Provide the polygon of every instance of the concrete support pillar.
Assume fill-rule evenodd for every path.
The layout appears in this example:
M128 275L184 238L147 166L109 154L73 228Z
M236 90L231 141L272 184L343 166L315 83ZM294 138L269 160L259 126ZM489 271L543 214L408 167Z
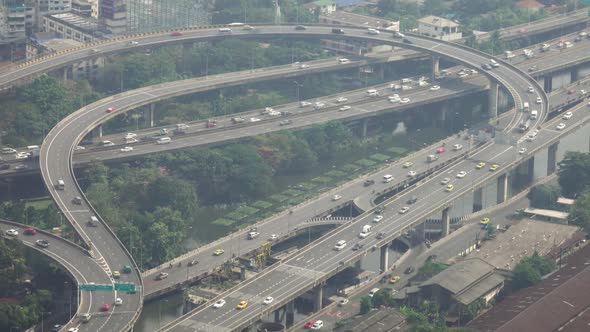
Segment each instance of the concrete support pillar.
M62 71L63 81L67 81L68 79L68 69L69 67L67 66L62 69Z
M369 119L368 117L362 120L361 129L361 137L366 137L367 133L367 130L370 117Z
M447 236L450 232L450 217L449 210L450 212L450 207L446 207L442 212L441 229L442 227L441 236L442 237L443 237Z
M440 57L436 56L432 56L431 58L432 62L431 73L431 80L435 80L439 73L440 69Z
M578 80L578 69L579 68L575 67L571 69L571 82L574 82Z
M286 322L285 326L288 328L292 326L294 322L294 301L291 301L287 303L286 308Z
M376 68L377 74L381 80L384 80L385 72L385 64L378 64Z
M543 76L544 82L544 90L547 94L548 93L552 91L552 78L551 74L550 74Z
M103 129L102 125L98 125L93 131L92 137L93 136L95 138L102 138L103 134Z
M558 146L559 142L557 142L548 147L547 170L547 175L550 175L556 172L557 168L557 154Z
M154 120L155 104L151 104L150 107L149 115L150 123L150 128L154 127Z
M414 233L418 241L423 241L426 239L425 232L426 234L425 230L426 226L424 221L423 223L417 225L414 229L415 230Z
M276 323L280 323L282 321L280 315L280 309L278 309L274 311L274 322Z
M314 303L314 312L316 312L320 311L323 307L323 284L322 286L321 284L317 286L314 291L315 298Z
M507 200L508 196L508 175L507 173L502 175L498 178L498 197L497 202L498 204L503 202Z
M389 250L389 245L387 244L380 248L380 268L381 272L384 272L388 270L389 268L388 264L389 262L388 256Z
M494 82L491 82L490 87L489 95L488 108L488 113L490 118L497 118L498 114L498 99L499 87L498 83Z

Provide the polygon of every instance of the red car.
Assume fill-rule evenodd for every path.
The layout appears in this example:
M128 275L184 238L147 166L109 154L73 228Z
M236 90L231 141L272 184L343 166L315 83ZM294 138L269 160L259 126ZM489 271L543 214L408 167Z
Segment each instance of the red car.
M315 320L312 320L308 322L304 325L304 328L309 329L315 324Z
M436 151L437 154L443 153L447 150L443 147L439 147Z
M176 37L178 36L182 36L182 33L178 31L175 31L171 33L170 36Z
M100 309L101 312L105 312L110 310L110 305L107 303L106 303L102 305Z
M111 113L115 112L115 109L112 107L110 107L106 109L106 111L107 113Z
M27 228L24 230L24 234L27 235L35 235L37 232L37 230L33 228Z
M568 91L567 89L567 94L572 95L570 94L575 94L576 92L576 90L574 89L569 89Z
M217 122L215 121L210 121L212 120L208 121L207 120L206 127L207 128L213 128L217 126Z

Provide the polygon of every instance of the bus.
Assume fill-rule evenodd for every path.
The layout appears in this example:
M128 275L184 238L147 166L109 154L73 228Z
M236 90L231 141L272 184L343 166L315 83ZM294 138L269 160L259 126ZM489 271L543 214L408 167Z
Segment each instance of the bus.
M530 118L529 120L523 121L521 121L518 128L520 132L524 132L528 130L530 126L531 122Z

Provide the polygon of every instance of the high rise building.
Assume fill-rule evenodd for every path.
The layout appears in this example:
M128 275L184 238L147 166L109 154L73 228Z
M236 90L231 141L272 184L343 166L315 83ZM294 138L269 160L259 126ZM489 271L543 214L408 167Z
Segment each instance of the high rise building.
M39 31L43 25L43 16L51 14L62 13L69 12L72 8L72 0L34 0L35 17L36 16L34 25Z
M214 1L210 0L127 0L127 26L128 32L141 32L192 26L209 24L211 20L211 9Z

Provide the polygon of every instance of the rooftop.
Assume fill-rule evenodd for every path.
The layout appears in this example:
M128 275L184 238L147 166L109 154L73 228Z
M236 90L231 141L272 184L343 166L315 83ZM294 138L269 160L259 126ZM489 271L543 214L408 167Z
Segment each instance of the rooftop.
M528 214L537 215L544 217L552 218L562 220L567 220L567 219L569 215L568 213L554 210L543 209L531 208L526 208L524 212Z
M76 28L83 31L91 34L94 32L99 30L99 26L98 22L94 19L80 16L75 14L69 13L60 13L56 14L46 15L62 23Z
M399 21L393 21L387 20L383 18L375 17L338 10L333 13L321 16L320 19L325 19L342 24L358 26L372 27L377 28L389 28L393 30L399 30Z
M469 257L477 257L482 259L499 269L511 270L524 257L531 256L536 250L540 255L544 256L553 250L563 245L578 232L577 227L528 219L524 219L517 222L504 232L497 232L496 239L492 242L488 242L484 241L479 251L471 253Z
M46 47L47 49L55 51L59 51L71 49L79 46L83 46L85 44L71 39L67 39L55 38L53 39L46 40L40 43L42 45Z
M334 331L341 332L347 332L349 331L360 332L364 331L369 332L385 332L394 330L398 327L405 323L405 318L400 312L392 308L387 308L379 310L374 310L367 314L359 317L345 327L338 328Z
M442 27L457 27L460 25L459 24L451 20L431 15L422 18L417 21L420 23L427 24Z
M557 200L558 205L559 204L568 205L572 205L576 202L574 201L576 200L563 197L559 197Z
M565 266L534 286L521 290L509 295L490 310L467 325L478 331L484 332L499 331L503 332L514 331L560 331L564 332L587 331L590 321L590 316L585 312L590 306L590 264L590 246L586 246L568 257Z

